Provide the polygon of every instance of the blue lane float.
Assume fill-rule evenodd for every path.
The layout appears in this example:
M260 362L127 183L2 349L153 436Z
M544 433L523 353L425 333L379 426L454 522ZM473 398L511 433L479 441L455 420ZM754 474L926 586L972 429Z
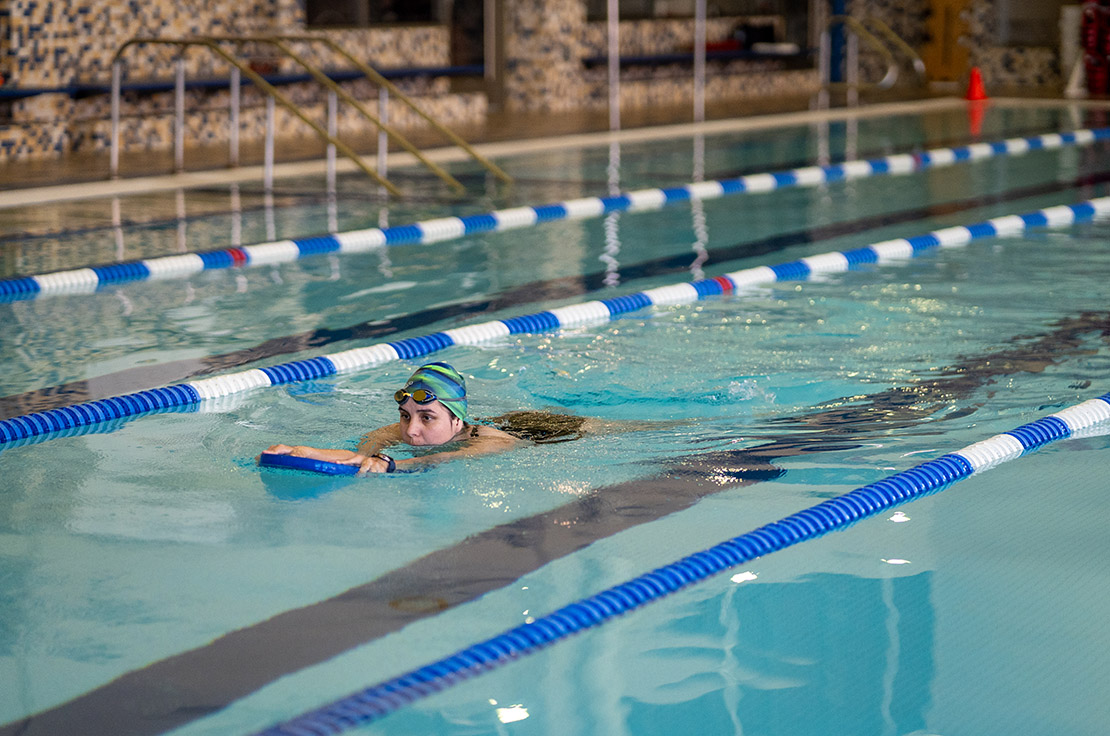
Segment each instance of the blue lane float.
M904 174L969 161L1063 147L1087 145L1110 138L1110 128L1097 128L931 150L920 154L897 154L871 159L749 175L731 179L693 183L678 187L645 189L606 197L592 197L541 206L528 206L463 217L450 217L409 224L219 249L0 280L0 301L26 300L54 294L90 293L105 285L155 279L182 278L204 270L282 263L321 254L364 251L385 246L430 243L478 233L533 226L544 222L600 216L611 212L660 209L677 203L800 187L820 186L848 179Z
M43 435L57 433L65 434L72 429L139 415L196 406L201 400L200 396L188 383L146 391L59 408L0 421L0 445Z
M824 274L847 271L861 264L892 263L911 259L936 248L960 247L976 240L1017 235L1031 228L1060 228L1110 215L1110 196L1074 204L1051 207L1021 215L1004 216L966 226L951 227L905 239L895 239L844 252L831 252L772 266L762 266L695 281L518 316L272 366L22 416L0 421L0 444L42 436L97 422L190 405L255 389L304 381L358 370L392 361L418 359L452 346L482 344L519 334L537 333L601 323L648 307L684 304L775 282L805 280Z
M255 736L334 735L372 723L416 701L528 655L741 564L847 527L861 520L943 489L976 473L1055 441L1110 421L1110 392L1039 420L921 464L723 542L461 650L438 661L347 696L322 707L261 731Z

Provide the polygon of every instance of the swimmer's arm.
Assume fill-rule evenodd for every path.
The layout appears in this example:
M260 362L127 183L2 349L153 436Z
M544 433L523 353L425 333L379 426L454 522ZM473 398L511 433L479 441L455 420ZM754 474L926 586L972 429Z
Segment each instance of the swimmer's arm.
M349 465L358 465L360 474L371 472L377 473L386 471L388 467L388 462L381 458L347 450L315 448L306 446L290 446L279 444L268 447L265 452L276 454L286 454L334 463Z
M469 440L463 446L455 449L395 461L398 466L416 466L503 452L527 443L519 439L501 432L491 436L480 436Z
M387 447L402 443L400 424L395 423L368 432L360 439L357 450L360 454L368 457L372 456Z
M348 464L359 464L366 458L358 453L347 450L317 448L305 446L290 446L282 444L270 446L265 452L273 454L284 454L335 463Z

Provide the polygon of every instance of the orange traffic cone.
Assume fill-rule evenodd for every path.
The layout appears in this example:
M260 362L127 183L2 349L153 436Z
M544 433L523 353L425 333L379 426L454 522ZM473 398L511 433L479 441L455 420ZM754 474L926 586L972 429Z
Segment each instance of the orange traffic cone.
M984 88L980 71L978 67L972 67L970 71L969 83L965 99L971 101L979 101L989 99Z

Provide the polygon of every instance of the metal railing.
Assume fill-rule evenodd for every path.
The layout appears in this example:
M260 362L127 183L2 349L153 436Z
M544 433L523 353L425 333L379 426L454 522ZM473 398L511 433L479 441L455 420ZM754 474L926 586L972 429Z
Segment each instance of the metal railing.
M374 68L351 54L332 40L325 37L306 35L283 35L275 38L284 41L322 43L341 56L381 89L394 96L440 133L461 149L495 176L508 183L512 183L512 177L478 152L462 138L418 107L412 100Z
M386 123L387 95L392 94L498 178L508 182L512 181L508 174L479 154L461 138L423 111L407 96L378 72L329 39L315 36L253 36L249 37L202 37L177 39L138 37L125 42L117 51L112 61L110 177L119 177L122 57L126 50L134 45L153 44L177 46L180 50L175 64L174 149L174 171L184 171L185 50L190 47L205 47L231 65L230 102L229 166L239 166L240 94L241 78L244 74L266 97L266 125L264 159L264 177L267 188L272 187L275 137L274 104L279 104L307 125L327 144L329 177L334 176L334 157L337 150L392 195L400 196L400 191L386 178L388 139L392 139L456 191L465 189L458 180L428 158L405 137ZM285 57L291 59L328 90L327 129L315 122L249 65L225 49L219 44L248 44L269 44ZM379 88L379 114L375 115L327 74L289 47L289 42L308 42L323 43L350 63ZM337 138L337 102L339 98L350 104L365 119L378 129L378 170L373 170L355 151Z
M209 37L212 41L240 46L244 44L265 44L271 46L304 69L318 82L329 90L329 96L333 95L350 105L366 120L378 128L378 130L394 140L447 184L458 191L464 191L463 185L453 176L423 155L419 149L400 133L388 125L325 73L291 48L284 37L258 36L245 36L241 37ZM322 41L337 51L337 46L329 40L312 37L299 37L298 41L306 40ZM379 162L379 175L385 177L384 173ZM329 112L335 107L329 102ZM379 141L379 150L385 147ZM407 99L402 95L398 94L399 98Z
M843 14L830 17L821 33L819 55L819 71L822 98L826 99L830 89L846 89L853 102L861 89L891 89L899 78L899 63L889 47L894 47L910 60L914 69L920 80L925 81L925 66L919 55L887 25L878 19L870 16L858 19ZM860 82L859 42L861 38L882 56L887 65L884 75L878 82L864 83ZM831 29L839 25L848 30L847 39L845 82L832 82L832 54ZM882 39L870 30L867 25L872 26Z

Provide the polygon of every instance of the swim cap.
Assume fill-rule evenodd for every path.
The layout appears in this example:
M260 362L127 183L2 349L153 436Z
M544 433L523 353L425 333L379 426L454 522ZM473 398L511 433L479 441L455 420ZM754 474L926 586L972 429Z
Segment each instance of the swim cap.
M467 414L467 406L465 380L452 366L446 363L438 362L424 365L417 369L410 377L403 390L407 392L422 388L431 392L439 398L456 399L442 402L442 405L458 418L465 421Z

